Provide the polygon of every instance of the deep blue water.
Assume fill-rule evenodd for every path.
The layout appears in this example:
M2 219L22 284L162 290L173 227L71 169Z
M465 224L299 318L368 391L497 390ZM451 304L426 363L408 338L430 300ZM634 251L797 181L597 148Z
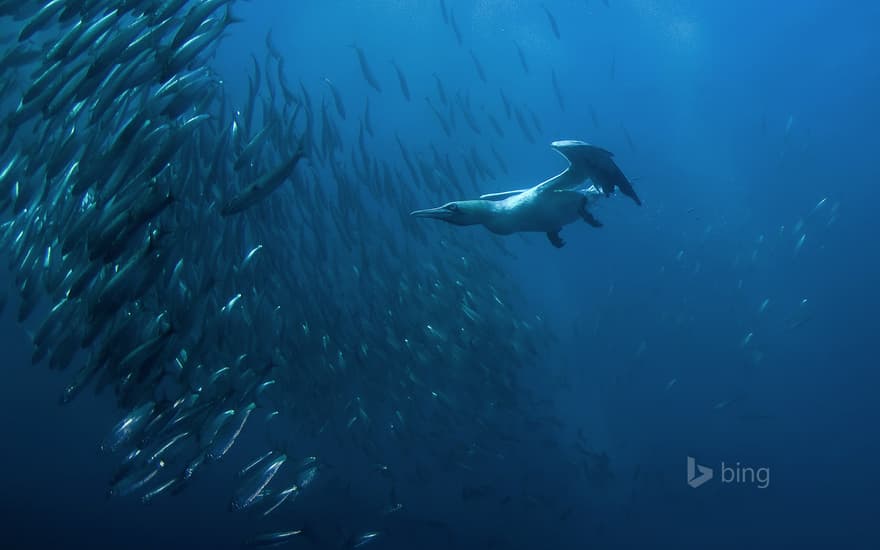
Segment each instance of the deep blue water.
M516 524L531 534L495 547L564 548L646 547L671 548L880 547L876 527L880 443L876 346L880 305L877 207L880 139L880 6L872 2L738 2L589 0L544 2L558 20L561 40L555 39L539 2L447 0L460 25L465 46L458 46L435 1L286 2L263 0L234 6L246 22L231 29L214 62L232 94L243 100L252 50L262 59L264 34L270 27L293 75L318 90L322 76L332 78L355 113L369 94L378 133L374 150L397 156L394 132L413 142L430 141L449 151L494 145L510 161L511 181L486 182L486 192L525 187L556 173L562 163L546 145L554 139L581 139L611 150L624 172L636 181L643 208L619 198L600 206L601 231L577 225L565 229L566 248L555 250L540 236L506 238L517 259L505 259L514 279L550 323L558 339L541 351L542 367L528 374L539 398L551 401L564 427L545 436L557 444L513 449L504 471L436 472L431 487L399 487L420 519L442 518L456 534L451 542L429 535L438 547L486 548ZM56 404L66 378L31 365L26 329L15 324L13 302L2 317L4 377L0 390L3 547L16 548L231 548L254 532L249 517L227 512L229 476L252 454L243 440L233 456L180 496L146 508L134 500L104 498L114 460L99 454L96 446L119 415L109 397L85 396L65 409ZM472 104L499 111L498 87L538 113L545 133L531 146L508 121L509 140L484 135L468 144L445 139L421 97L434 93L435 71L450 90L469 90ZM609 456L613 477L606 488L570 476L571 446L579 429ZM361 528L357 499L342 508L329 488L296 512L303 518ZM531 503L512 510L492 499L466 503L442 487L492 483L498 494L540 493ZM769 485L722 483L720 463L769 468ZM388 528L399 536L373 543L376 548L404 548L437 528L414 522ZM369 92L348 43L363 46L385 91ZM686 456L715 469L715 479L696 489L686 484ZM392 56L406 72L414 101L403 103L390 62ZM549 84L551 66L558 76L567 107L561 112ZM473 50L485 66L489 84L480 82L467 51ZM525 50L532 72L523 75L512 41ZM559 517L572 503L578 503L569 517Z

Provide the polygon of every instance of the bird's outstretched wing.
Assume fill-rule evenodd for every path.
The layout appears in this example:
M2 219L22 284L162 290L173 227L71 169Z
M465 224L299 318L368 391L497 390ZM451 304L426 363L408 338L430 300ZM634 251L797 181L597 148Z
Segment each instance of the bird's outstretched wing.
M485 194L480 196L480 199L494 201L499 201L522 193L527 190L514 190L510 191L495 193Z

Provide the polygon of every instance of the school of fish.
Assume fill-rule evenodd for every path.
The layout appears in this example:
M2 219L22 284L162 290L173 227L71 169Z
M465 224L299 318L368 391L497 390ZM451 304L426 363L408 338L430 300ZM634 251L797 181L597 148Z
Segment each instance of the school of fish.
M148 502L184 489L201 470L225 457L245 430L266 430L268 443L243 470L229 507L271 513L306 489L322 469L322 458L311 456L288 433L330 438L358 447L370 463L381 462L385 444L450 434L477 442L498 416L515 413L521 390L516 370L532 363L547 330L541 318L527 313L496 259L505 251L498 241L467 242L450 232L429 232L407 216L415 202L439 198L448 185L461 186L449 157L435 150L432 164L398 138L402 162L373 156L364 136L373 132L367 102L356 147L346 148L336 121L346 119L346 108L332 81L326 79L336 114L311 98L323 88L289 84L284 57L267 34L263 63L254 56L246 105L234 105L208 60L227 29L237 23L232 0L54 0L0 1L0 17L17 32L4 37L0 185L0 246L7 255L18 299L17 319L33 332L33 363L73 372L60 400L67 404L87 388L112 393L124 412L100 446L121 459L108 491L113 496L134 496ZM473 180L490 169L474 149L463 161ZM353 46L367 82L381 91L363 49ZM298 530L256 536L254 545L277 544ZM480 131L464 95L454 97L471 128ZM379 532L352 535L352 548L370 542ZM394 65L403 94L409 99L404 72ZM440 101L448 101L438 78Z

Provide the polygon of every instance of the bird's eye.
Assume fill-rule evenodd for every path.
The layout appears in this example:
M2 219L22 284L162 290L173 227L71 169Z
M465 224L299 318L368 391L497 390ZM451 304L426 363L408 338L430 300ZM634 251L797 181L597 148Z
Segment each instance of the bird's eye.
M446 206L447 209L454 212L457 211L458 211L458 205L453 203Z

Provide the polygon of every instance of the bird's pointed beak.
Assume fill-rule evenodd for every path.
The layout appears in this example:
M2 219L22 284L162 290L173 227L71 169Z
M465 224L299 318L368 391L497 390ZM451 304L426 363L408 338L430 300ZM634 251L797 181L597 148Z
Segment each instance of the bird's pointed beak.
M423 218L444 219L448 219L451 213L448 209L441 207L428 209L418 210L413 211L410 215L416 217Z

